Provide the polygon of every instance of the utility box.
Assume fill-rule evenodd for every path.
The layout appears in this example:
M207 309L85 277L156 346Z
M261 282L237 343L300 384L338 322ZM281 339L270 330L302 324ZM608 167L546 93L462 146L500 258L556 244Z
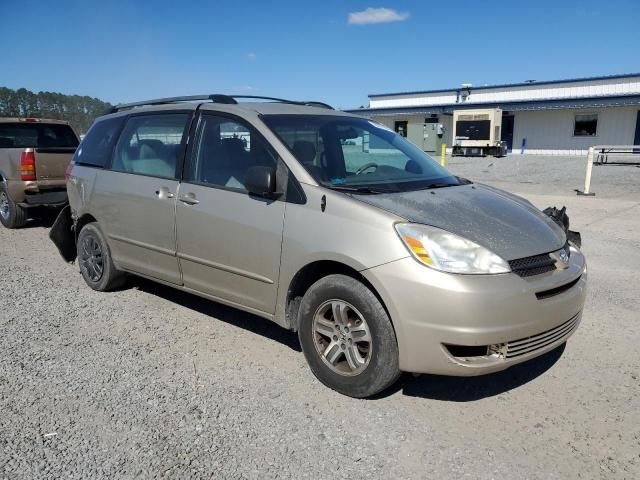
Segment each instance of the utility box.
M483 156L490 155L498 157L506 155L507 149L506 142L501 140L502 109L488 109L458 110L453 111L453 143L452 156Z

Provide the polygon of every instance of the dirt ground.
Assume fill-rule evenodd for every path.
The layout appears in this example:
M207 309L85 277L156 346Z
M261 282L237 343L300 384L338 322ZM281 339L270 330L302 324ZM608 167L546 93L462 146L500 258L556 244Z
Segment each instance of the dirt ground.
M567 205L573 228L581 231L589 268L589 293L581 326L565 348L491 376L471 378L405 375L390 391L372 400L354 400L332 392L315 380L306 365L295 335L262 319L142 280L132 280L126 289L108 294L92 292L84 283L76 266L63 263L48 240L48 222L34 222L21 231L0 230L0 478L453 478L527 478L640 479L640 168L608 166L594 169L594 198L577 197L572 189L581 188L584 172L583 158L513 156L502 159L451 159L448 166L454 173L524 195L539 207Z

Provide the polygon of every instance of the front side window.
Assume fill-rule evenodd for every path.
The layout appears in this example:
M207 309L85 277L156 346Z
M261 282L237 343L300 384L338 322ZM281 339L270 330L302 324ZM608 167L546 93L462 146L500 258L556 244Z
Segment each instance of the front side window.
M276 156L263 138L251 128L239 121L229 118L211 115L203 115L200 122L194 145L191 161L185 173L185 181L196 183L245 191L244 181L248 168L256 166L276 167Z
M597 114L579 114L575 115L574 130L574 136L596 136L597 132L597 124L598 118Z
M263 120L285 144L304 167L320 183L331 188L359 191L371 190L389 192L458 185L462 183L422 151L406 140L399 134L379 124L362 118L325 115L265 115Z
M137 116L129 118L116 145L112 166L112 170L128 173L133 173L165 178L176 178L177 170L183 149L183 138L189 115L190 114L169 114Z

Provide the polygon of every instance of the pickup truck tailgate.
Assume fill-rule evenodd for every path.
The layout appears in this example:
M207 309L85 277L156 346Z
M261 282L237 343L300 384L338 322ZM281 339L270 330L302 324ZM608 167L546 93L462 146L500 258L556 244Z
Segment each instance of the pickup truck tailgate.
M52 148L35 148L36 175L37 180L55 180L64 179L66 169L75 151L74 147L56 147Z

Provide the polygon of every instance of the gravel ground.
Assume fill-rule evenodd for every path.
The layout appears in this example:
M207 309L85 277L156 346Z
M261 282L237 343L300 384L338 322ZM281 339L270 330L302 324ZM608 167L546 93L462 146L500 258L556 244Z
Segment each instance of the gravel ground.
M640 327L637 273L640 269L640 171L633 167L600 167L594 178L595 198L576 197L571 190L581 184L585 160L514 156L506 159L453 159L449 167L456 173L522 193L539 206L567 204L574 228L581 230L590 270L590 292L581 327L565 348L498 374L474 378L405 375L391 390L373 400L356 400L338 395L317 382L307 368L295 335L256 317L135 278L121 292L95 293L83 283L75 265L66 265L49 244L47 224L35 223L21 231L0 231L0 478L378 478L640 478Z

